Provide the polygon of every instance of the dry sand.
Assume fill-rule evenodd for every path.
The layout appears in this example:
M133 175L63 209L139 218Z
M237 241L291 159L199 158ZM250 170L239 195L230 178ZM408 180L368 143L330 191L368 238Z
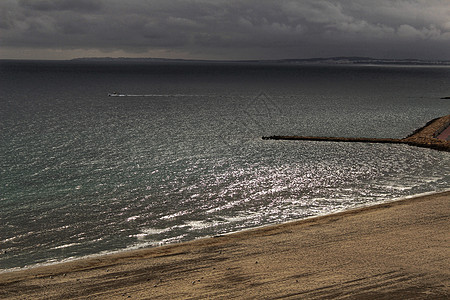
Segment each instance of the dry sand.
M234 234L173 245L93 258L22 271L0 274L0 298L35 299L95 298L116 299L228 299L232 298L257 299L288 298L296 299L450 299L450 250L449 245L450 191L311 219L245 231Z

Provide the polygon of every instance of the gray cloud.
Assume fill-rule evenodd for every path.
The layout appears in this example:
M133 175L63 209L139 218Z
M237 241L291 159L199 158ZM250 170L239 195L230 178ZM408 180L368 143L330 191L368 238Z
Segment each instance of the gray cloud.
M19 5L26 9L30 9L40 11L68 11L83 12L87 12L100 9L102 5L99 0L60 0L56 1L52 0L19 0Z
M450 2L446 0L338 0L305 0L301 1L287 0L270 1L266 0L229 1L185 0L129 0L125 1L113 0L3 0L0 4L0 55L28 50L28 53L58 51L68 56L85 53L120 53L131 56L152 56L159 54L175 57L241 59L297 58L319 56L361 55L379 57L411 57L437 59L450 59Z

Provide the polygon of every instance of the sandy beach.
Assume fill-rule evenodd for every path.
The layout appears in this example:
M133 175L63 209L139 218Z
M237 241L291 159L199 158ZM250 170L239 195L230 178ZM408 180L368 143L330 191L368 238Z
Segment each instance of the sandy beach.
M102 256L65 263L0 274L0 298L15 299L83 299L88 298L111 299L209 299L245 298L268 299L278 298L337 299L349 298L354 299L448 299L450 295L450 236L449 231L450 209L450 191L441 193L417 197L310 219L254 229L223 236L203 239L185 243Z

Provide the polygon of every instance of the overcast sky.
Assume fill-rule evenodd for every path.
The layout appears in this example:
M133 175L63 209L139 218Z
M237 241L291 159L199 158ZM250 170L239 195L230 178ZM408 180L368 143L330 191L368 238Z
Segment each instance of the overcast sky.
M450 0L253 0L53 0L0 0L0 58L63 59L92 56L189 58L200 59L268 59L346 56L369 56L379 58L413 58L450 60Z

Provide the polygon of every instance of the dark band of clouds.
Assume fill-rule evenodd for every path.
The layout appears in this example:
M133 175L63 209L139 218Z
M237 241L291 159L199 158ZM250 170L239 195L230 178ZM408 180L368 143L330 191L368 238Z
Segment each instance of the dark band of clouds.
M15 55L24 58L40 58L31 56L52 56L58 54L58 58L90 55L145 57L158 56L186 58L223 59L262 59L299 58L325 56L369 56L383 58L399 58L450 59L450 0L338 0L305 0L301 1L287 0L270 1L258 0L235 1L177 0L126 0L1 0L0 5L0 58L8 58Z

